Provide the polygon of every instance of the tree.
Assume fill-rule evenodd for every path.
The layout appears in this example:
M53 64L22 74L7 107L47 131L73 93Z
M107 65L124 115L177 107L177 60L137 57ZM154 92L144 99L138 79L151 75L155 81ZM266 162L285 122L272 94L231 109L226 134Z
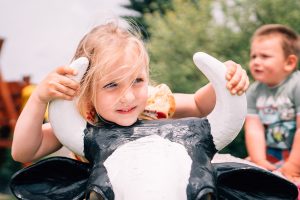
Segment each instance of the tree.
M171 9L172 7L172 0L142 0L144 1L138 0L130 0L130 4L122 6L130 10L132 10L138 13L138 15L134 16L123 16L123 18L131 20L132 19L142 27L142 32L143 36L147 39L149 38L148 27L149 27L145 19L145 15L149 13L159 13L160 15L164 15L165 11Z
M197 51L205 50L213 53L212 49L210 45L212 40L209 36L212 27L211 5L209 0L205 0L199 1L197 5L194 1L185 0L173 0L173 10L167 10L163 16L158 13L149 14L145 15L146 22L150 25L148 30L151 35L148 45L151 59L152 77L153 77L160 82L165 82L176 92L193 92L202 85L208 81L204 78L194 66L192 59L193 54Z

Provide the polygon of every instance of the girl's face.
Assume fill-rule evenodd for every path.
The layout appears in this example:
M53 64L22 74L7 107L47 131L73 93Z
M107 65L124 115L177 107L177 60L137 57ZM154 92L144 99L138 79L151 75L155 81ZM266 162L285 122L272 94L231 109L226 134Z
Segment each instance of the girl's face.
M102 83L98 85L96 97L95 108L98 114L106 120L110 121L122 126L129 126L136 122L140 114L144 109L146 105L148 94L148 75L147 71L144 66L140 71L137 76L135 75L130 76L119 82L114 81L114 77L108 77L108 80L111 80L111 82ZM123 69L123 72L126 73L126 69Z
M284 69L285 65L287 65L287 60L283 51L281 40L280 36L262 36L254 39L251 45L250 58L250 70L252 75L254 79L267 85L271 87L279 84L286 78L287 74Z

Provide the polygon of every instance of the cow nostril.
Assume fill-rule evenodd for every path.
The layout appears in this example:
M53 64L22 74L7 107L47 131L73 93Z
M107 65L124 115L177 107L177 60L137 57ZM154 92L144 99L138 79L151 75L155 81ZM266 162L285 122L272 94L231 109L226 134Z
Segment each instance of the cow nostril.
M105 200L100 194L94 191L91 191L89 194L87 199L90 200Z
M202 197L201 198L200 200L211 200L215 199L212 193L208 193Z

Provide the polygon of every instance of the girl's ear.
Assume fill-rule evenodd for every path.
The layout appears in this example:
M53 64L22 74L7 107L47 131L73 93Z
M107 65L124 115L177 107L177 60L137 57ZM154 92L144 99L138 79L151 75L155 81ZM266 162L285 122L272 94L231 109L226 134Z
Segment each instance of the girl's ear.
M284 68L285 71L289 73L293 71L297 68L298 58L296 55L292 54L293 55L290 55L287 57L286 64Z

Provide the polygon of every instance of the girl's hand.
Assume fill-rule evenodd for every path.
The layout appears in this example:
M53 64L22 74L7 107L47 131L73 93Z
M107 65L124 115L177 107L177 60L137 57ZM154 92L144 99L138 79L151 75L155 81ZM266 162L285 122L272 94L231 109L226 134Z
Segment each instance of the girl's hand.
M77 75L77 71L69 67L65 66L61 67L59 67L49 74L46 77L37 87L35 91L39 101L46 104L53 99L59 98L62 99L68 100L72 100L74 96L76 96L78 90L80 85L79 83L73 80L67 75L72 76Z
M238 64L230 60L231 61L227 61L224 63L227 68L226 78L228 82L227 83L227 89L234 95L236 94L241 95L248 89L249 85L249 79L245 70Z

